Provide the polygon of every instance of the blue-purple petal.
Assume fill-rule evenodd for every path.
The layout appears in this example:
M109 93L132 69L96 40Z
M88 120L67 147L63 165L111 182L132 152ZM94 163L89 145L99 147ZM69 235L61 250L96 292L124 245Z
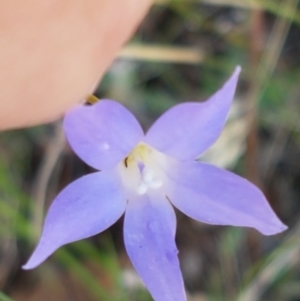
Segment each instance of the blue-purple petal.
M266 235L272 235L283 231L287 228L278 218L272 209L261 191L255 186L247 180L228 171L220 169L211 165L198 162L177 162L170 166L168 172L169 180L166 184L166 193L173 205L181 211L192 218L205 223L219 225L226 225L252 227Z
M127 252L135 268L147 287L155 301L186 301L183 281L177 255L178 251L175 242L175 238L176 218L172 206L163 195L159 196L143 195L130 200L126 211L124 225L124 239Z
M82 177L68 185L56 198L50 207L44 225L43 232L37 247L27 263L23 267L23 269L31 269L39 265L49 256L60 247L68 243L89 237L99 233L103 231L118 220L125 210L127 201L120 186L120 181L114 171L108 171L104 172L98 172Z
M123 106L115 101L107 100L102 100L91 106L87 106L81 105L74 108L67 113L64 120L64 128L67 139L75 153L84 161L91 166L97 169L102 170L111 168L128 155L141 139L144 135L142 130L138 122L132 114Z
M171 156L182 160L191 159L195 159L213 144L219 136L225 124L226 120L234 95L239 74L241 69L237 67L233 74L221 89L214 94L211 98L204 102L198 103L185 103L174 106L159 118L148 131L144 141L158 150Z

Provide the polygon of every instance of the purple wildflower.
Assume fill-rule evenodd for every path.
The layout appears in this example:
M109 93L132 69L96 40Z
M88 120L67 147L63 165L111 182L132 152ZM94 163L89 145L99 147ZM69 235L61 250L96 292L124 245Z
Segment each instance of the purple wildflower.
M184 286L177 255L178 251L175 244L176 218L172 205L195 220L211 224L253 227L265 235L275 234L286 229L274 213L260 190L246 180L228 171L194 160L215 142L222 130L234 95L240 69L238 66L234 73L221 89L207 101L202 103L186 103L175 106L160 117L145 135L133 115L118 103L110 100L102 100L92 106L78 106L66 114L64 126L68 141L79 157L91 166L101 171L84 176L67 186L55 199L48 212L40 241L32 256L23 268L28 269L36 267L61 246L102 232L118 220L125 211L124 230L125 246L132 263L156 301L186 301Z

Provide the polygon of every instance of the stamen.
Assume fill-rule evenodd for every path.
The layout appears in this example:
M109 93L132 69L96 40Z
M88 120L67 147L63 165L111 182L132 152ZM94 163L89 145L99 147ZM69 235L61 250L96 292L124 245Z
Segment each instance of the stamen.
M146 167L145 167L142 172L142 178L145 183L149 184L153 181L154 177L154 171Z
M125 165L124 181L131 187L140 195L147 193L149 189L156 189L160 188L163 184L160 178L160 174L151 158L153 154L152 149L146 145L140 144L122 161L123 169Z
M95 96L91 94L92 95L88 95L87 100L86 98L87 103L92 104L92 105L99 101L99 99Z
M163 182L156 178L155 177L155 172L151 169L145 166L142 166L144 167L140 169L141 171L141 180L140 184L138 188L138 193L141 194L145 194L148 190L150 188L156 189L162 186Z
M137 191L139 195L142 195L146 193L148 189L147 185L143 182L141 182L139 186Z
M124 161L124 164L127 169L128 166L128 157L126 157Z

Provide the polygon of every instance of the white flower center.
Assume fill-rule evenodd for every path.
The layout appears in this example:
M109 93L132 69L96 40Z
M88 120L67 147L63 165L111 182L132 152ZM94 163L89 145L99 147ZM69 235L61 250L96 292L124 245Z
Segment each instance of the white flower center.
M160 170L157 165L157 160L159 155L157 151L145 144L139 144L125 159L120 165L120 171L122 180L124 185L129 189L140 195L147 193L151 189L156 189L160 188L163 184L163 177Z
M162 182L160 179L156 178L155 172L147 167L144 167L141 173L141 181L139 186L137 190L138 194L143 195L141 194L145 194L148 190L150 188L156 189L162 186L163 183Z

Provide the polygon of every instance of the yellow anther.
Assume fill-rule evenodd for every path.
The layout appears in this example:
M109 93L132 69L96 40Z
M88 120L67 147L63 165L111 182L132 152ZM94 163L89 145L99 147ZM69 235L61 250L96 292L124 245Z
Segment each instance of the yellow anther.
M87 100L88 103L93 104L97 103L100 99L99 100L96 96L92 95L89 95L86 100Z
M150 147L146 145L141 143L133 149L133 151L125 158L124 163L125 167L127 167L134 162L141 161L145 161L147 160L147 156L151 153L151 149Z

